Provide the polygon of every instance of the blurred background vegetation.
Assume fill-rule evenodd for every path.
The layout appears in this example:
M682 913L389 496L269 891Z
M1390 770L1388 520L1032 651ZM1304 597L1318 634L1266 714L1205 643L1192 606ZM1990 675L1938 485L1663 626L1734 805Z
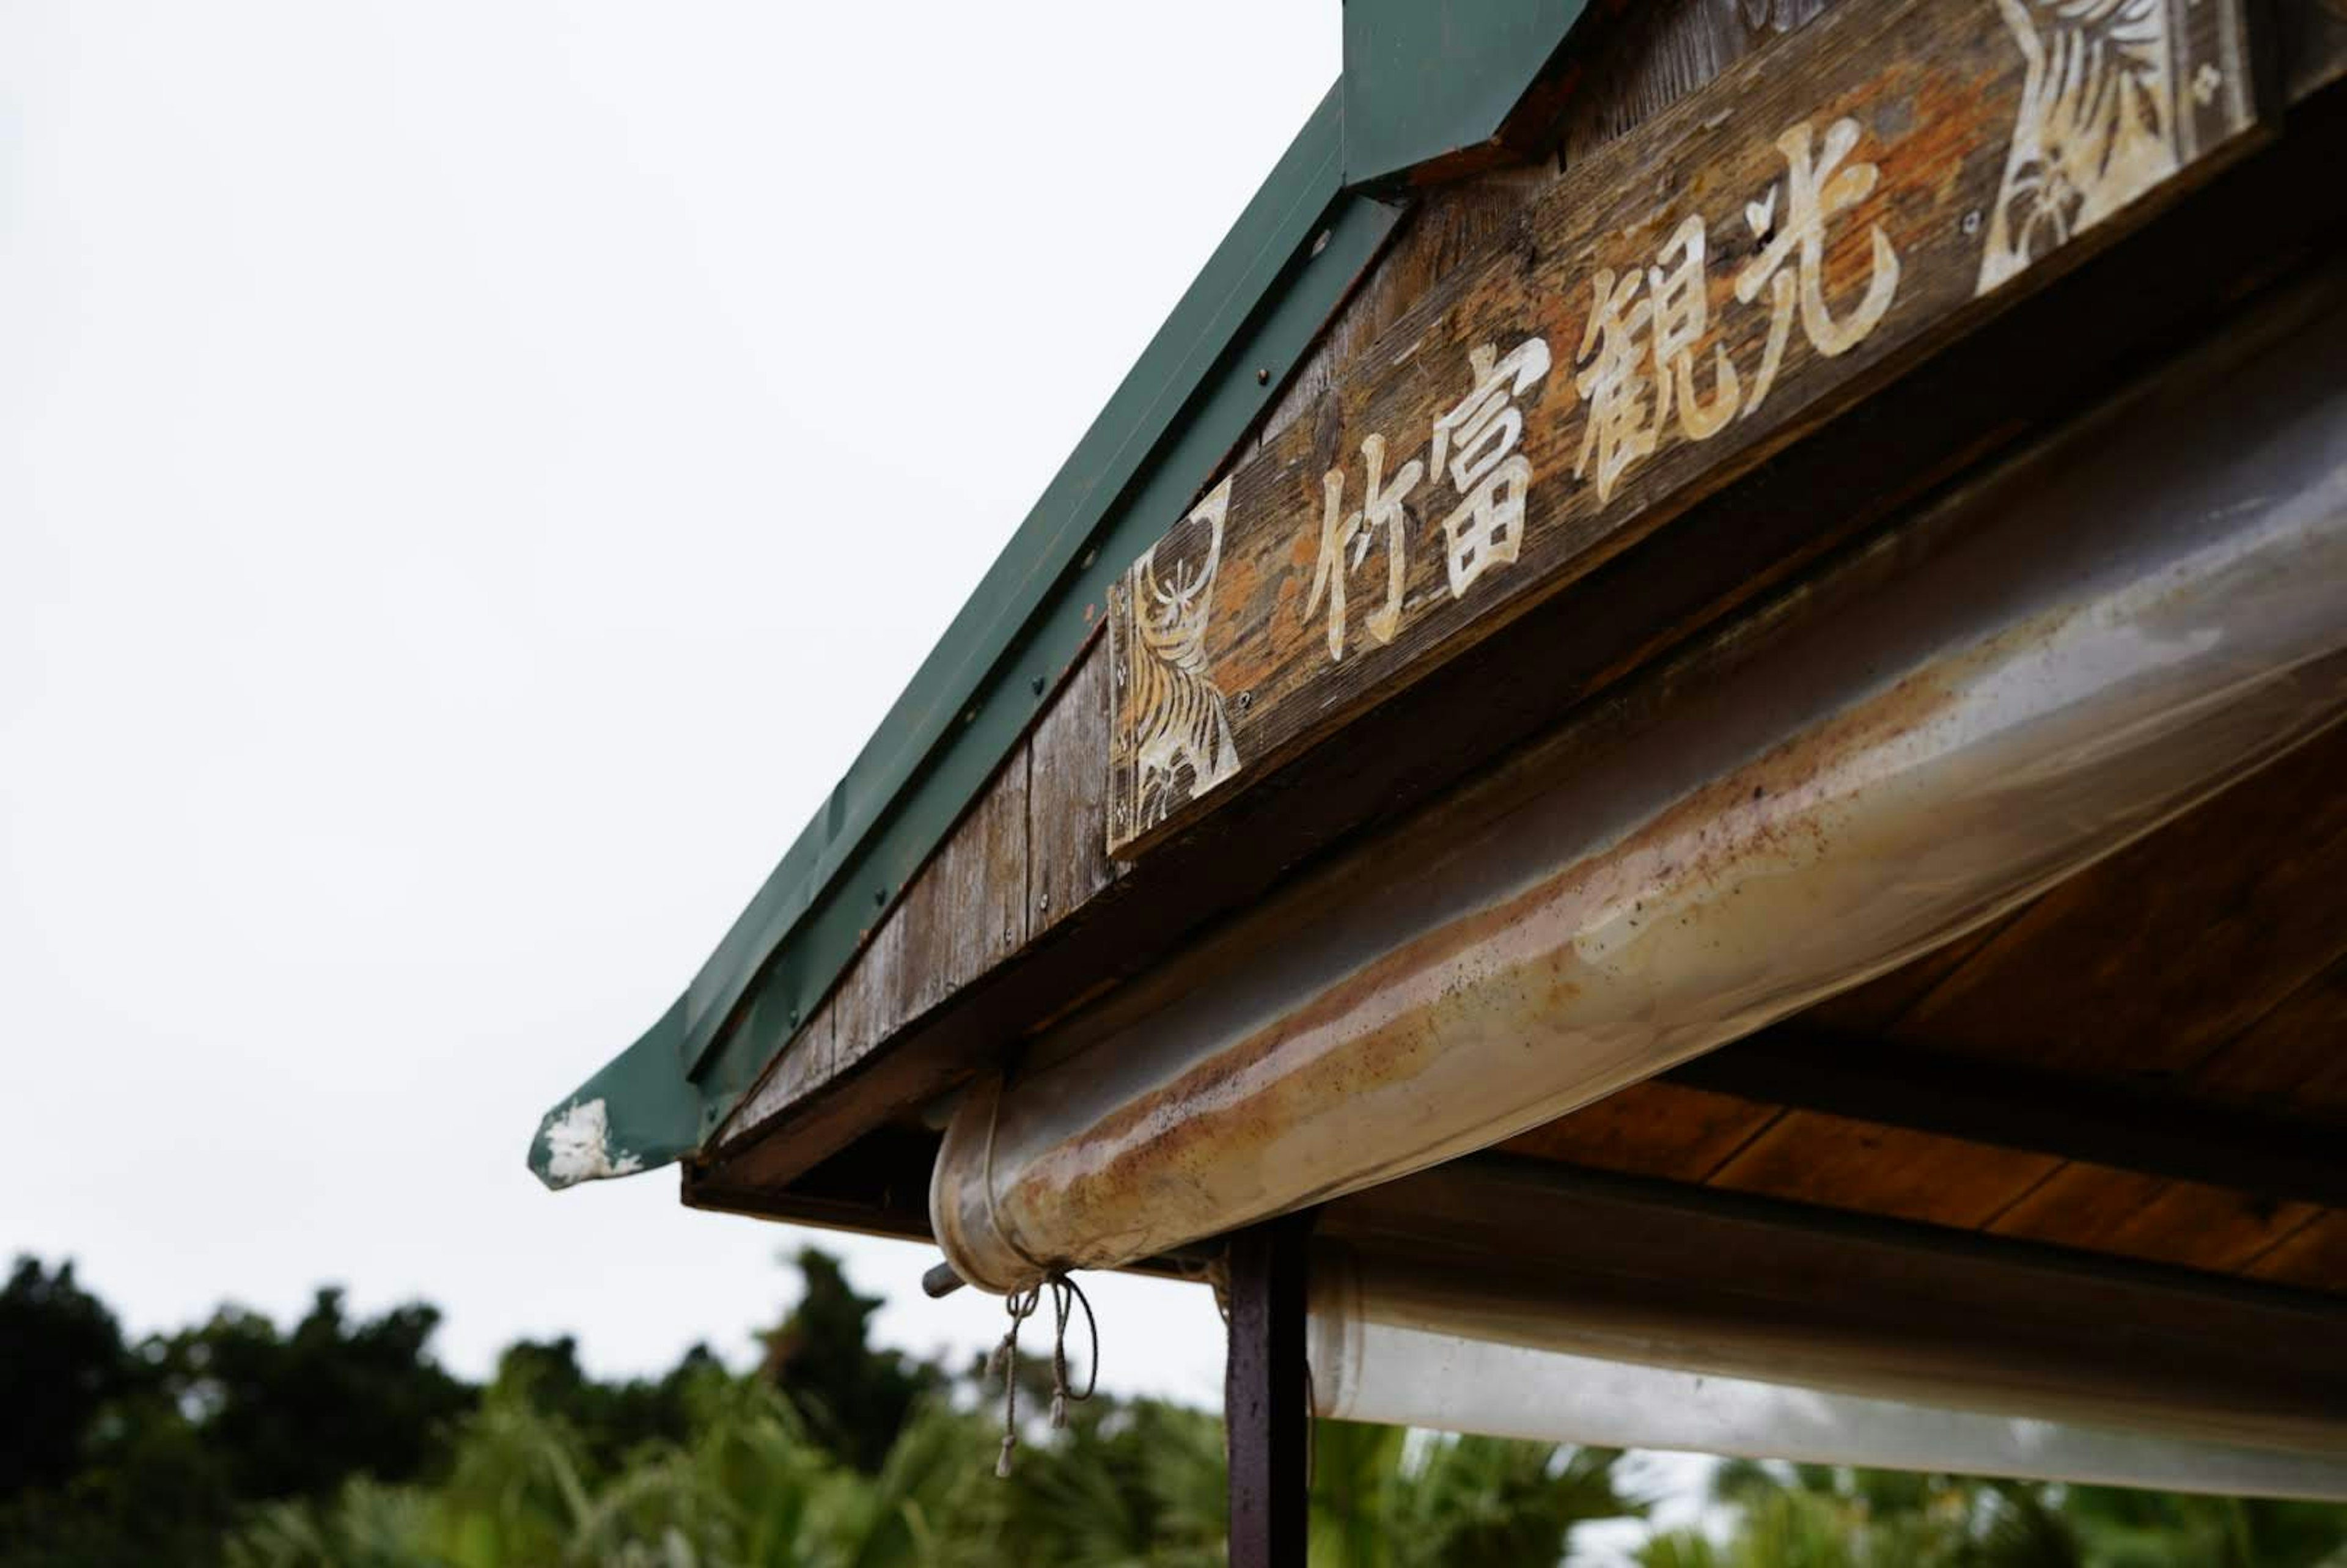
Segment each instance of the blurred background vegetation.
M66 1265L17 1260L0 1306L0 1568L280 1568L327 1564L365 1568L1188 1568L1223 1561L1224 1461L1217 1418L1158 1401L1101 1399L1074 1407L1067 1431L1030 1430L1009 1481L993 1476L1001 1415L979 1368L950 1368L869 1345L868 1320L880 1303L855 1293L832 1257L810 1249L796 1257L805 1287L754 1372L737 1375L699 1347L661 1378L603 1382L584 1373L570 1338L513 1345L485 1388L451 1377L430 1354L438 1313L420 1304L355 1320L330 1289L287 1331L253 1312L224 1307L204 1324L133 1342ZM2347 1509L1733 1461L1717 1470L1704 1528L1646 1532L1633 1558L1654 1568L2347 1568ZM1643 1518L1649 1508L1616 1452L1321 1422L1316 1433L1312 1563L1351 1568L1554 1568L1585 1523ZM1021 1365L1024 1410L1048 1408L1049 1368Z

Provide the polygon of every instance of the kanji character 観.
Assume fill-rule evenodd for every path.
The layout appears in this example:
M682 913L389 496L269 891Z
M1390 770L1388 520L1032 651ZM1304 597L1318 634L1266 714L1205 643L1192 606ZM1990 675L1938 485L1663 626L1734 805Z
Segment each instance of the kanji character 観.
M1696 346L1708 330L1706 266L1706 226L1700 215L1690 215L1680 224L1657 255L1661 261L1678 255L1676 265L1649 267L1654 365L1657 383L1657 426L1667 425L1676 408L1680 429L1689 440L1706 440L1722 429L1737 411L1740 389L1738 374L1724 346L1715 345L1711 396L1699 400L1696 384Z
M1576 477L1583 477L1595 455L1595 485L1601 503L1609 498L1615 482L1639 459L1655 451L1658 432L1646 374L1653 302L1638 297L1645 274L1635 269L1619 276L1610 268L1602 268L1594 278L1594 304L1575 363L1588 362L1574 380L1576 388L1588 408L1586 429L1573 469Z

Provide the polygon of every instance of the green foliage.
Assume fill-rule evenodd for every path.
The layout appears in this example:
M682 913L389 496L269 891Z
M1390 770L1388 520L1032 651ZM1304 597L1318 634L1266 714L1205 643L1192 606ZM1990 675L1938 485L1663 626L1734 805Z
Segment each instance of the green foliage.
M939 1384L936 1368L868 1345L869 1317L884 1304L879 1298L858 1296L848 1285L837 1260L814 1248L803 1248L794 1260L805 1282L801 1298L781 1327L766 1335L765 1377L792 1400L814 1432L833 1452L866 1474L880 1471L917 1401Z
M353 1472L396 1482L419 1475L436 1454L442 1428L471 1406L474 1394L431 1360L425 1351L440 1316L432 1307L409 1304L362 1323L346 1319L340 1291L323 1288L290 1334L282 1336L269 1318L248 1311L223 1308L209 1324L167 1340L159 1358L164 1383L180 1408L193 1410L206 1442L225 1457L231 1492L241 1500L327 1495Z
M1583 1522L1638 1516L1644 1504L1622 1495L1615 1483L1616 1451L1477 1437L1416 1437L1403 1430L1337 1421L1316 1423L1309 1557L1314 1568L1475 1568L1483 1564L1555 1564L1563 1559L1573 1529Z
M255 1314L225 1309L200 1327L133 1347L69 1269L20 1262L0 1296L0 1389L44 1424L12 1429L0 1464L0 1568L1204 1568L1225 1561L1223 1428L1212 1415L1144 1400L1077 1403L1063 1431L1047 1430L1049 1369L1038 1357L1020 1359L1021 1439L1012 1476L996 1480L1000 1389L868 1345L873 1299L856 1295L830 1258L801 1255L806 1287L756 1376L736 1377L699 1348L662 1378L602 1382L586 1374L569 1338L513 1346L487 1389L467 1389L431 1360L432 1309L414 1306L354 1322L331 1290L287 1333ZM1715 1472L1715 1515L1728 1530L1655 1534L1638 1554L1655 1568L2347 1568L2347 1512L2333 1508L1732 1461ZM1556 1568L1583 1522L1644 1513L1618 1485L1616 1453L1321 1421L1315 1431L1310 1558L1313 1568Z
M500 1356L493 1388L507 1389L534 1408L561 1420L577 1435L593 1461L601 1467L620 1464L637 1448L654 1441L684 1442L692 1431L692 1390L706 1374L723 1369L706 1345L692 1346L671 1371L657 1380L639 1378L605 1382L591 1378L579 1365L575 1338L568 1335L548 1341L518 1341Z
M1735 1529L1722 1543L1685 1530L1651 1539L1638 1556L1643 1568L2347 1568L2347 1510L2334 1505L2220 1498L1813 1466L1778 1466L1731 1460L1714 1474L1714 1500L1735 1512Z
M34 1258L18 1259L0 1299L0 1407L10 1414L0 1429L0 1498L62 1485L82 1468L101 1410L124 1393L135 1376L116 1319L99 1300L78 1287L70 1261L48 1274Z
M76 1285L69 1264L50 1274L29 1258L18 1262L0 1299L1 1389L39 1417L10 1425L26 1448L0 1472L0 1565L210 1564L225 1530L258 1505L294 1497L331 1497L354 1473L395 1482L421 1475L439 1456L446 1427L470 1408L475 1395L431 1361L425 1350L438 1315L424 1306L401 1307L370 1321L350 1321L337 1292L323 1291L289 1335L259 1315L226 1307L200 1327L128 1347L107 1309Z

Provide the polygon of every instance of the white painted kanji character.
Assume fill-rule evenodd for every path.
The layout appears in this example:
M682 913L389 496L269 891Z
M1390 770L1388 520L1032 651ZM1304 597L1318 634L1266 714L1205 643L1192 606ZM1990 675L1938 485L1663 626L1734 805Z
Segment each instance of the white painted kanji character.
M1680 429L1688 439L1701 441L1717 433L1736 414L1740 395L1739 376L1724 346L1715 345L1713 391L1708 401L1699 401L1696 394L1695 348L1708 328L1706 264L1706 241L1704 220L1692 214L1680 224L1657 255L1665 262L1676 252L1680 260L1673 266L1655 265L1648 269L1653 322L1654 363L1657 383L1657 428L1667 425L1676 408Z
M1342 660L1346 644L1347 613L1346 578L1348 570L1362 564L1378 529L1385 529L1389 587L1385 605L1365 618L1364 625L1380 644L1390 642L1399 626L1407 561L1404 528L1409 518L1403 503L1423 477L1426 465L1414 457L1385 481L1386 442L1381 435L1370 435L1361 442L1366 477L1364 507L1347 515L1342 507L1346 477L1340 467L1324 475L1325 507L1314 577L1303 614L1309 620L1326 593L1328 602L1327 643L1332 660Z
M1862 134L1858 121L1844 117L1828 128L1821 149L1813 149L1814 135L1808 122L1798 123L1781 134L1775 144L1788 166L1786 181L1770 186L1764 201L1747 203L1746 217L1757 238L1771 234L1779 189L1786 192L1784 220L1766 247L1738 276L1734 288L1740 302L1752 302L1765 285L1771 290L1772 317L1761 367L1743 412L1748 415L1761 405L1779 368L1796 307L1809 342L1824 356L1838 356L1861 343L1883 319L1895 295L1901 266L1894 248L1879 223L1871 229L1871 272L1865 293L1850 313L1837 321L1823 296L1827 222L1872 192L1881 174L1876 164L1861 161L1840 167ZM1798 268L1788 271L1786 264L1798 251Z
M1469 352L1475 384L1464 399L1434 422L1430 466L1439 475L1448 460L1452 487L1465 498L1443 521L1448 583L1455 599L1491 565L1513 562L1519 555L1525 497L1533 472L1530 461L1518 451L1523 418L1513 402L1551 370L1551 356L1544 340L1532 336L1501 358L1488 343Z
M1575 360L1587 363L1576 378L1575 387L1588 406L1587 425L1573 470L1576 477L1583 477L1594 452L1596 487L1601 503L1609 498L1615 482L1638 460L1655 450L1658 429L1644 369L1648 358L1653 302L1638 297L1645 274L1635 269L1619 277L1609 268L1600 270L1594 280L1594 306Z

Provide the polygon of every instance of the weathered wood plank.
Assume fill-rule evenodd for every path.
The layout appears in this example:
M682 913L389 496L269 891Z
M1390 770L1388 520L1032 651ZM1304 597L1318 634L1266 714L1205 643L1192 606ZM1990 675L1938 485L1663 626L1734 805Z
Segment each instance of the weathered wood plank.
M828 1000L793 1036L728 1119L726 1138L738 1131L752 1128L793 1102L811 1087L829 1078L834 1071L836 1037L835 1006Z
M1028 886L1028 754L1023 745L989 783L938 853L920 869L844 976L826 1007L835 1014L835 1040L828 1079L846 1071L910 1020L933 1008L1023 946L1030 934ZM802 1093L822 1081L812 1079L800 1085ZM735 1124L747 1129L752 1123L737 1116Z
M2084 1163L2068 1164L2023 1197L1987 1227L1993 1234L2226 1273L2236 1272L2321 1212L2313 1204L2268 1202L2245 1194Z
M2065 1076L1871 1040L1809 1035L1788 1024L1671 1068L1659 1082L2008 1150L2051 1155L2169 1182L2220 1188L2257 1199L2324 1206L2347 1204L2347 1162L2341 1159L2337 1128L2291 1116L2259 1113L2175 1090L2150 1093L2124 1078Z
M2286 97L2294 103L2347 77L2347 0L2278 0L2277 10L2280 31Z
M818 1014L831 1030L827 1051L806 1054L802 1065L771 1070L748 1105L728 1119L731 1131L746 1133L853 1068L910 1020L938 1005L1023 946L1030 938L1028 753L1022 745L884 917Z
M896 960L900 1020L924 1013L1023 946L1029 938L1029 766L1023 745L982 792L943 846L907 889L903 903L903 947Z
M1106 782L1097 764L1106 746L1109 721L1109 661L1104 642L1093 641L1052 699L1030 740L1027 784L1030 826L1029 896L1030 937L1040 937L1114 882L1117 866L1105 855Z
M1722 1165L1778 1114L1776 1106L1651 1081L1632 1086L1500 1145L1502 1152L1588 1168L1686 1182L1699 1182Z
M2339 953L2339 888L2347 875L2347 793L2337 786L2347 762L2347 727L2313 741L2108 860L2050 891L1918 1004L1889 1032L1900 1040L2081 1075L2106 1073L2141 1080L2185 1075L2327 967Z
M826 1005L835 1012L834 1078L854 1066L876 1047L891 1037L905 1020L903 992L897 979L904 951L905 921L902 903L892 909L858 955Z
M1564 163L1578 162L1609 141L1631 133L1676 102L1819 12L1832 0L1646 0L1609 23L1583 28L1557 82L1536 91L1547 107L1529 100L1521 111L1527 137L1537 120L1541 129L1525 154L1537 161L1433 187L1419 193L1374 271L1330 323L1309 357L1292 376L1241 460L1271 444L1317 404L1411 306L1481 251L1560 177Z
M1142 850L1444 661L2042 280L2244 144L2255 128L2248 35L2238 0L2129 0L2085 29L2077 59L2046 66L2045 16L2028 0L1851 0L1565 174L1498 245L1413 310L1317 410L1231 476L1138 561L1111 597L1121 635L1110 766L1110 850Z
M1280 436L1319 401L1398 320L1453 271L1474 257L1556 179L1554 169L1545 167L1493 172L1474 180L1431 190L1419 196L1399 224L1374 270L1327 323L1311 354L1291 376L1255 436L1229 467L1235 467Z
M1862 1039L1879 1039L1890 1033L1899 1020L1987 946L2022 911L2018 911L1804 1011L1800 1021L1807 1028Z
M1811 21L1825 9L1828 0L1697 0L1687 4L1634 4L1594 29L1577 50L1586 73L1574 87L1565 111L1561 152L1567 165L1581 163L1607 143L1629 133L1780 36Z
M2056 1156L1992 1148L1955 1139L1807 1112L1793 1112L1782 1117L1711 1177L1709 1186L1964 1229L1984 1225L2063 1164Z
M2262 1281L2347 1295L2347 1212L2334 1210L2326 1213L2287 1238L2250 1266L2250 1275Z
M2187 1075L2193 1091L2270 1112L2347 1122L2347 959L2342 959L2288 996L2270 1013Z

